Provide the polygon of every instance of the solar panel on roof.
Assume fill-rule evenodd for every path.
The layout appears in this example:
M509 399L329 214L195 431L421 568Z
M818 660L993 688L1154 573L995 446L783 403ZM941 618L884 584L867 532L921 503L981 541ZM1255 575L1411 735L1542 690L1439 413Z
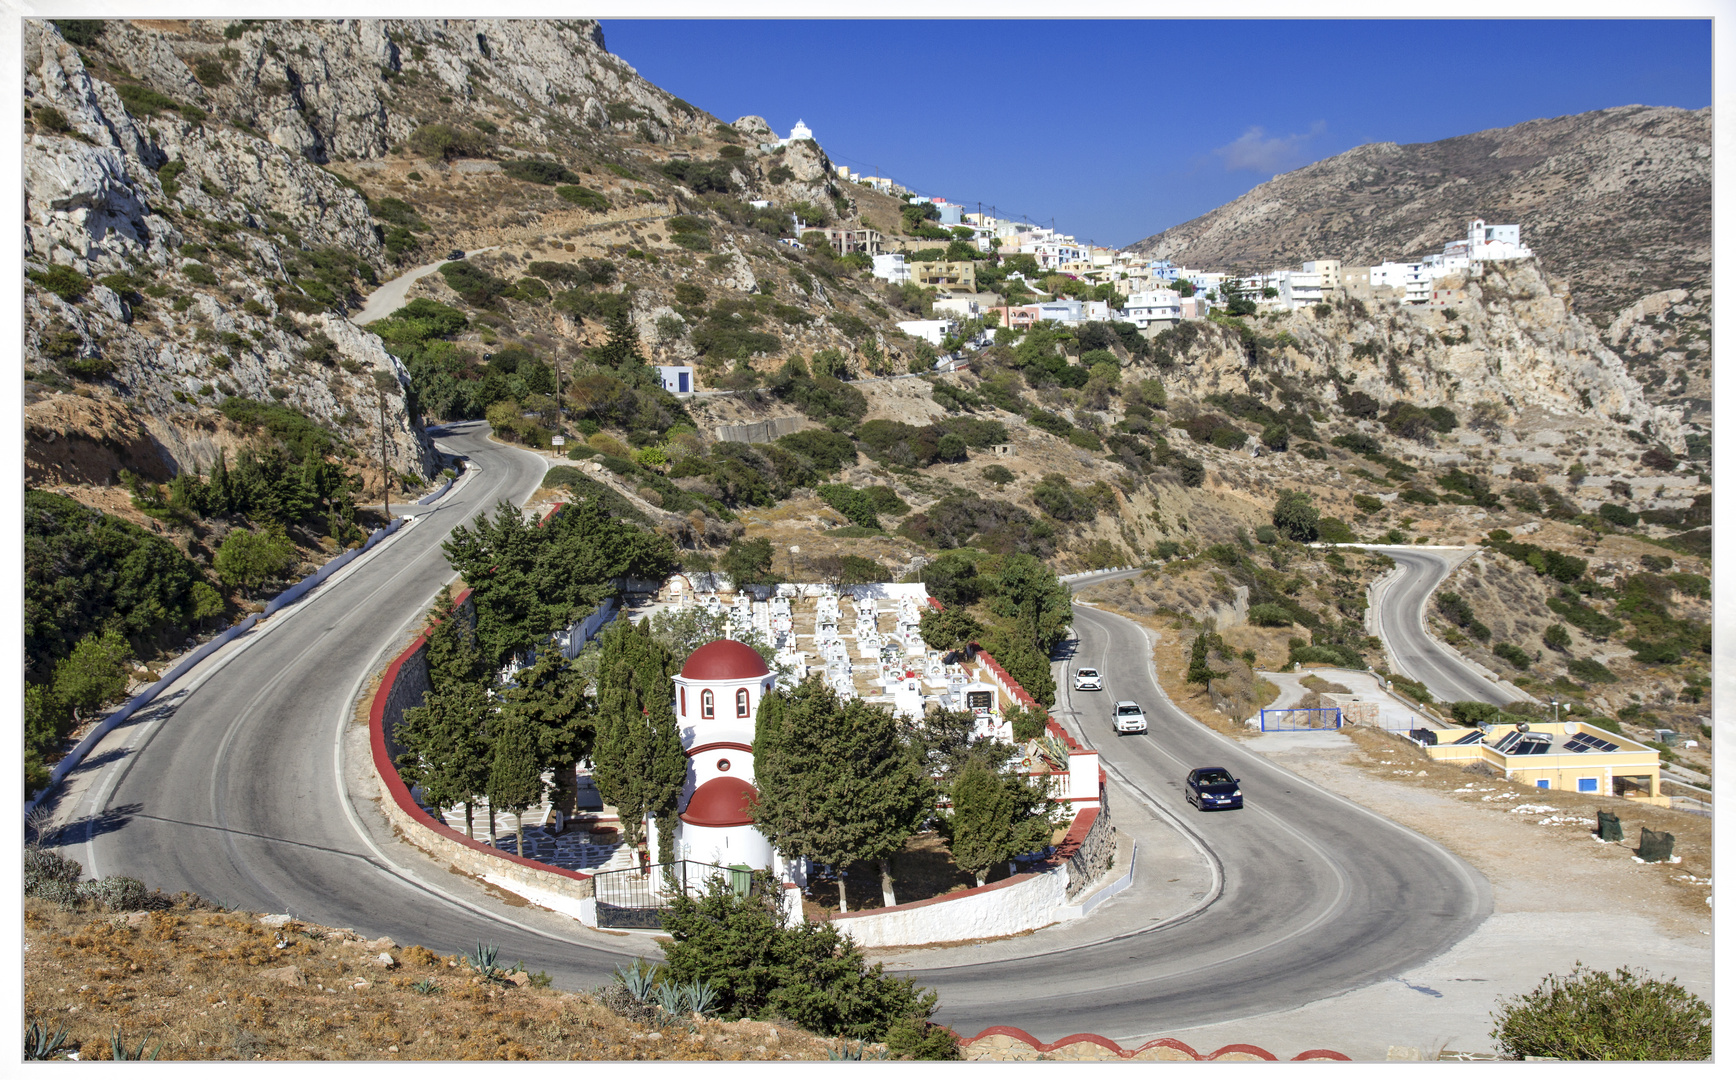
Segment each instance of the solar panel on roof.
M1579 733L1570 738L1566 745L1567 750L1577 753L1583 753L1592 751L1603 752L1612 752L1620 749L1617 744L1586 733Z
M1473 731L1453 741L1453 745L1460 745L1476 743L1482 741L1484 734L1482 731Z

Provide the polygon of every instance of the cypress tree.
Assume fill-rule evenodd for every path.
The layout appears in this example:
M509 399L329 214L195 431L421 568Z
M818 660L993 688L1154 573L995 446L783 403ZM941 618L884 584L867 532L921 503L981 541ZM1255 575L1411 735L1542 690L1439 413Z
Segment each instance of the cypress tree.
M973 759L951 785L952 810L940 823L956 865L974 875L978 885L983 884L990 868L1046 845L1054 826L1046 815L1050 802L1045 793L1027 778L999 771Z
M226 451L220 449L218 461L214 464L210 479L207 485L207 504L211 515L220 515L230 513L234 508L234 496L226 462Z
M671 817L686 776L687 762L673 708L673 658L668 649L650 636L648 619L637 625L623 619L604 633L597 679L595 777L601 797L617 808L627 843L637 845L643 836L642 822L646 816ZM661 858L668 858L667 845L662 845ZM666 839L671 838L668 829L659 829Z
M759 797L755 812L756 828L788 858L805 857L840 868L855 860L879 860L884 901L889 907L897 902L891 880L891 859L923 822L933 807L932 788L915 749L903 739L891 710L856 699L841 704L833 690L818 676L809 676L791 692L774 694L761 702L755 742L755 774ZM839 878L840 909L847 910L844 880Z
M493 708L488 695L488 670L477 647L473 632L462 612L453 612L450 587L442 589L430 617L439 620L430 629L427 660L432 688L424 697L423 704L406 709L392 736L404 751L395 761L406 784L421 785L425 802L442 810L463 803L467 835L474 839L473 805L487 790L492 754L487 728Z
M527 809L541 801L543 793L541 771L537 758L536 734L523 716L509 710L497 715L487 785L487 794L491 810L498 808L515 814L515 853L523 855L523 835L522 816Z

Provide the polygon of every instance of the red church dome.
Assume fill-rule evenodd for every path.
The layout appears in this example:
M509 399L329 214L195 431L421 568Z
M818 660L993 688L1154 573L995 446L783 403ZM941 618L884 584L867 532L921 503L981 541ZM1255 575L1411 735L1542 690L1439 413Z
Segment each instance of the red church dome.
M718 776L698 787L690 799L687 808L680 816L682 821L691 825L705 827L732 827L752 824L751 807L757 800L757 791L748 783L734 776Z
M702 646L690 655L680 674L687 679L709 681L733 681L757 679L768 674L769 670L763 658L755 651L743 643L729 639L719 639Z

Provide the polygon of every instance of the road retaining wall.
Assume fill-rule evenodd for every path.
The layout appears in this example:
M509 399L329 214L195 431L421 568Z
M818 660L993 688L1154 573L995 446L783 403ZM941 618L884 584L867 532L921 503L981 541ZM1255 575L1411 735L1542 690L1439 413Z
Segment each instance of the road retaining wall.
M1249 1044L1229 1044L1209 1054L1203 1054L1173 1037L1150 1040L1132 1049L1125 1049L1109 1038L1087 1033L1069 1035L1051 1043L1042 1041L1020 1028L994 1025L973 1038L960 1040L964 1060L1037 1060L1040 1054L1043 1060L1120 1060L1133 1059L1153 1061L1278 1061L1277 1056L1262 1048ZM1331 1050L1315 1049L1302 1052L1289 1060L1296 1061L1331 1060L1351 1061L1347 1055Z
M393 765L397 747L391 736L405 709L419 704L430 686L426 656L428 634L426 630L390 663L369 705L370 742L375 769L386 796L380 801L385 814L407 841L461 871L486 880L544 906L580 918L593 894L590 875L536 862L483 844L446 825L417 803ZM454 613L460 616L471 598L468 588L454 599Z

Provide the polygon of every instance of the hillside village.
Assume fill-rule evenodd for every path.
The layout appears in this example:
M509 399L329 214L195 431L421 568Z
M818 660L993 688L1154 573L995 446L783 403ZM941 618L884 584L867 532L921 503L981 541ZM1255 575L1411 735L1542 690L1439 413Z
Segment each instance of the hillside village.
M1236 737L1279 692L1262 673L1315 666L1366 675L1456 739L1494 724L1516 744L1563 703L1636 756L1629 801L1656 809L1711 799L1711 446L1704 288L1632 295L1609 319L1583 316L1524 218L1455 217L1439 252L1309 249L1259 265L1116 249L835 164L805 122L781 137L756 115L724 121L650 84L608 51L594 21L66 20L25 24L26 785L36 792L128 696L275 611L271 597L382 540L406 508L489 478L453 439L527 452L540 477L529 499L457 526L442 550L454 581L359 699L381 809L397 835L451 866L600 930L640 930L691 915L679 867L730 871L707 904L753 899L792 925L852 927L857 945L886 948L1013 935L1081 917L1125 879L1128 844L1111 821L1098 754L1060 721L1072 595L1063 576L1120 567L1144 572L1081 596L1156 633L1153 677L1186 716ZM1422 613L1430 632L1517 696L1505 707L1433 700L1371 628L1370 593L1394 568L1380 545L1468 548ZM808 1029L917 1057L958 1054L917 987L869 970L852 944L838 970L877 988L872 1019L815 1018ZM91 901L57 863L42 878L63 907ZM828 839L796 794L838 794ZM648 982L614 1014L661 1021ZM478 944L475 987L500 982ZM1422 760L1473 760L1443 745Z

